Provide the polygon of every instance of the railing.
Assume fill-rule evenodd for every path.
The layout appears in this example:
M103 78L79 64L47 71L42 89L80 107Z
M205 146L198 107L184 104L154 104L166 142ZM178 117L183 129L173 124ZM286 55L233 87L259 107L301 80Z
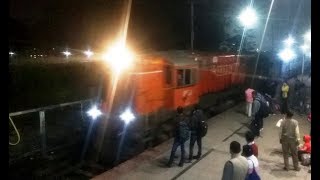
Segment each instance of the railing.
M81 108L81 112L82 110L84 102L85 103L92 103L94 99L86 99L88 100L84 100L78 101L65 103L43 107L27 110L16 112L9 113L9 117L10 119L15 116L19 116L32 113L39 112L39 130L41 141L41 153L43 157L46 157L47 155L47 141L46 122L46 111L64 107L68 106L72 106L79 105L80 103ZM17 134L18 133L19 133L17 129L15 128ZM14 123L11 121L13 126L15 127ZM26 154L30 154L29 152Z

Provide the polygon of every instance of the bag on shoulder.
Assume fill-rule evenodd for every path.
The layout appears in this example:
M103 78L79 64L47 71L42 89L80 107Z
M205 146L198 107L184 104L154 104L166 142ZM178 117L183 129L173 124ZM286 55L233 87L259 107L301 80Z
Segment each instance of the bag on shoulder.
M260 176L258 174L255 169L254 164L253 162L253 172L250 174L248 174L245 180L261 180Z
M261 180L260 176L259 176L255 170L255 168L252 173L247 175L246 180Z
M198 110L194 112L195 117L197 118L198 124L198 132L201 137L203 137L207 134L208 126L207 122L204 120L206 119L204 115L200 112L202 111L198 111Z
M270 112L270 110L266 102L264 102L260 100L257 100L260 102L260 106L259 111L258 113L264 118L268 117Z
M208 125L203 119L200 123L199 130L200 136L203 137L207 134L208 126Z

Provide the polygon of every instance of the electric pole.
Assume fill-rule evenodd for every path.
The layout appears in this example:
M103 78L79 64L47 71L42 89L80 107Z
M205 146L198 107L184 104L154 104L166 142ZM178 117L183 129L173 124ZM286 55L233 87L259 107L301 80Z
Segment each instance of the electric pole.
M194 5L193 0L191 0L190 4L191 8L191 18L190 16L191 24L191 50L193 53L194 49L194 45L193 47L194 39Z

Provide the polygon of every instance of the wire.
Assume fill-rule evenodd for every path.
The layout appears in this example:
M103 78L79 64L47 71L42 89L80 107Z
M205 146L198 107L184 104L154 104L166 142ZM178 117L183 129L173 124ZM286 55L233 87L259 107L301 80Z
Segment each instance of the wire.
M13 145L11 146L17 145L20 141L20 135L13 121L9 115L9 119L16 132L17 136L17 142L14 143L10 143L10 139L9 141L9 145Z

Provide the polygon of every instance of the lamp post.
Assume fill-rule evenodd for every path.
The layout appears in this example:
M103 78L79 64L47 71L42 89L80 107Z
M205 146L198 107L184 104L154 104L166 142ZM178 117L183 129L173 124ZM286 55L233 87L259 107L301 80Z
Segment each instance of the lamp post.
M302 76L304 74L304 70L305 58L306 53L311 53L309 52L311 48L311 30L309 30L304 36L304 43L301 47L302 53L303 51L302 66L301 72Z
M302 64L301 74L303 75L304 73L304 69L305 59L305 55L307 51L309 48L310 47L306 44L302 45L301 48L303 53Z
M240 21L240 22L244 27L244 28L248 29L253 28L256 23L257 19L257 16L255 11L252 7L252 5L248 6L245 10L244 9L238 17Z
M240 55L243 43L243 42L245 39L245 35L247 30L253 28L257 21L257 16L255 11L252 7L252 3L242 11L238 17L239 20L244 29L243 28L243 32L240 44L239 51L239 55Z
M294 59L296 56L296 54L292 48L292 46L295 42L295 41L290 34L289 37L285 40L283 41L285 45L285 48L278 53L278 55L283 62L286 63L290 63L290 61ZM291 71L291 64L289 64L289 71Z

